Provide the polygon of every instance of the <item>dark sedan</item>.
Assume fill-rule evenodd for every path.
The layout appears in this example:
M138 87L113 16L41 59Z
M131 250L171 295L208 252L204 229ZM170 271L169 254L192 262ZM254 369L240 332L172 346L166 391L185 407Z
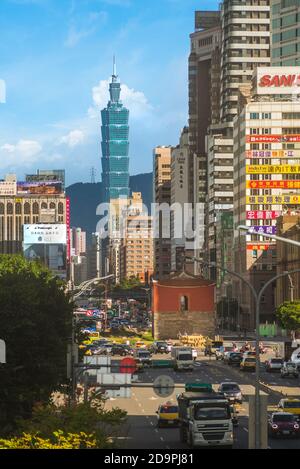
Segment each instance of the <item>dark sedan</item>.
M231 352L224 358L224 362L232 366L240 366L243 356L242 353L236 352Z
M272 415L268 422L268 432L270 437L300 437L300 426L297 421L297 417L290 413L281 412L277 412L272 414Z
M120 356L125 356L132 355L133 352L131 348L126 346L118 345L114 345L111 350L110 354L113 356L117 355Z

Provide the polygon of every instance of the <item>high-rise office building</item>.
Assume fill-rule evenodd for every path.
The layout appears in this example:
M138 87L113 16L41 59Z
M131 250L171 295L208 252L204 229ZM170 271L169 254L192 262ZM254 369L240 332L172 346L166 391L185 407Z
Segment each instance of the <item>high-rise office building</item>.
M233 120L237 114L239 91L241 87L247 95L247 87L251 84L253 72L258 66L268 66L270 62L270 0L223 0L221 8L222 45L221 54L220 91L220 118L219 123L213 123L209 126L206 146L206 150L208 154L207 164L208 180L208 194L206 208L206 227L207 225L205 251L207 260L213 262L221 256L217 251L216 228L217 217L224 211L233 210ZM210 274L212 279L216 279L216 269L211 269Z
M207 190L207 154L205 144L207 129L211 124L219 122L220 98L220 63L221 41L221 24L219 12L197 11L195 15L195 32L190 35L191 50L189 58L189 147L188 178L188 202L194 204L193 225L195 230L194 253L198 258L203 248L204 240L205 210L205 205ZM199 264L195 264L195 274L198 273Z
M293 66L300 65L300 45L299 40L300 4L300 0L271 0L271 64L274 66Z
M117 75L115 63L112 78L109 88L110 94L110 100L106 108L101 111L102 121L102 182L104 186L105 194L105 201L108 202L112 199L116 199L120 197L129 197L129 139L129 110L125 108L120 100L121 86Z
M155 227L154 230L154 272L156 277L160 279L169 276L171 272L171 246L170 225L171 223L170 216L163 216L163 212L157 210L153 217L155 217L154 222ZM170 146L161 146L155 148L153 154L153 202L158 205L165 204L169 207L171 206L171 157L173 148Z

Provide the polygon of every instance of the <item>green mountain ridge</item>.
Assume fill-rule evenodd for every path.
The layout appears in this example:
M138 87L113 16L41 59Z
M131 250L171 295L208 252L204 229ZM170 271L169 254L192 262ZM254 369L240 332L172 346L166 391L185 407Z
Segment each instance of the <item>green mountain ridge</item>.
M71 227L79 227L87 232L87 242L89 243L91 238L91 234L96 231L96 227L100 217L96 215L97 206L103 201L104 197L103 185L101 183L76 183L66 188L66 193L70 200L70 209ZM153 197L152 182L153 173L137 174L130 177L130 188L131 192L141 192L144 204L147 206L150 214L151 205Z

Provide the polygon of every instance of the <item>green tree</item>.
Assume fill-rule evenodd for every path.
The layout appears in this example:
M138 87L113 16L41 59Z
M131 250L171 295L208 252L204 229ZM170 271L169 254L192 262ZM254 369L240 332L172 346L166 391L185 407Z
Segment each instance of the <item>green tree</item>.
M292 302L285 302L276 309L276 315L278 319L281 326L282 327L291 331L297 331L300 327L300 300Z
M56 432L63 432L60 434L67 438L70 435L77 436L77 444L80 439L81 432L84 430L85 435L89 436L88 441L94 441L94 448L109 448L114 447L113 437L120 432L120 427L126 416L126 412L116 407L110 411L105 409L105 399L94 393L88 401L69 406L65 404L59 407L53 403L46 405L36 405L30 419L21 419L18 423L18 429L21 434L21 438L25 435L34 437L38 436L44 441L48 440L53 444L57 443Z
M65 293L64 283L53 276L47 269L35 262L30 262L19 256L6 256L0 256L0 324L1 338L6 341L7 364L3 365L1 371L0 402L0 421L2 434L14 430L16 419L22 417L30 417L34 403L38 401L47 402L54 390L59 389L60 385L66 382L66 360L68 339L71 335L71 323L73 307Z

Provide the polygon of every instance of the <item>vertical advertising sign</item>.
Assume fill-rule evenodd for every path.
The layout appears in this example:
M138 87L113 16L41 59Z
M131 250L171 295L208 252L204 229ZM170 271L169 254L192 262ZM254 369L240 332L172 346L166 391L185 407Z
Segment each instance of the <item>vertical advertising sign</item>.
M70 263L71 257L71 242L70 223L70 199L68 196L66 199L66 217L67 235L67 259L68 263Z

